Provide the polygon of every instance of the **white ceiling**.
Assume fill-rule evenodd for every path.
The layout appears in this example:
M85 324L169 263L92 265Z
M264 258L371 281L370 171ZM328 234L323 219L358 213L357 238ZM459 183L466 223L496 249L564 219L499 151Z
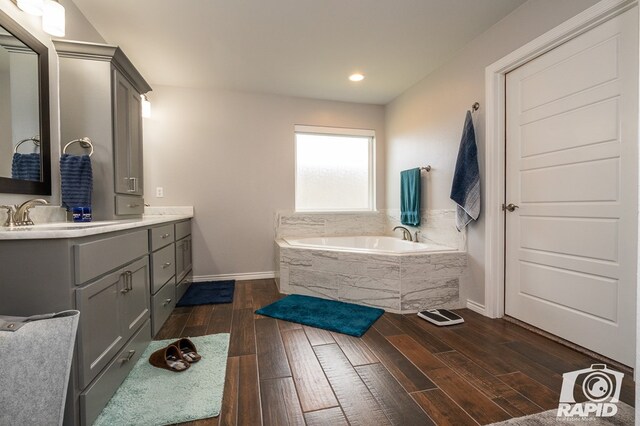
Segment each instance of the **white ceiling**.
M186 0L73 0L79 8L108 42L119 45L151 84L203 88L221 88L365 103L386 104L447 60L452 54L524 2L526 0ZM356 70L365 73L366 79L360 83L349 82L347 76Z

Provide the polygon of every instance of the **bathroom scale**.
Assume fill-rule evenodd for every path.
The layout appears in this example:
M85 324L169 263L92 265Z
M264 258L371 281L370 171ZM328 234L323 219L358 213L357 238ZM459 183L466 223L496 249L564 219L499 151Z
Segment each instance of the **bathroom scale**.
M429 310L422 311L417 314L420 318L422 318L438 326L445 326L459 324L464 322L464 319L462 317L451 311L446 309L431 309Z

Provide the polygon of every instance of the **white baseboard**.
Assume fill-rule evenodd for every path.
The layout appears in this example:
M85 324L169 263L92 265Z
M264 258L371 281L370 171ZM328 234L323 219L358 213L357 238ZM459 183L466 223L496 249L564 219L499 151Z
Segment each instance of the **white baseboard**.
M466 307L471 310L484 316L486 316L485 306L469 299L467 299Z
M266 271L264 272L245 273L229 274L206 275L196 276L193 277L193 282L217 281L230 280L235 280L240 281L247 280L270 279L275 278L275 271Z

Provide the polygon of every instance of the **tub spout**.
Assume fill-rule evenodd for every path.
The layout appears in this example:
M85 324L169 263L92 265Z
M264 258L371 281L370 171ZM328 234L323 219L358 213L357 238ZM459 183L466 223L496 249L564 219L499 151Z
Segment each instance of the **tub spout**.
M402 226L395 226L397 227L393 228L393 231L396 231L398 229L402 230L403 234L403 240L409 241L413 241L411 233L408 229Z

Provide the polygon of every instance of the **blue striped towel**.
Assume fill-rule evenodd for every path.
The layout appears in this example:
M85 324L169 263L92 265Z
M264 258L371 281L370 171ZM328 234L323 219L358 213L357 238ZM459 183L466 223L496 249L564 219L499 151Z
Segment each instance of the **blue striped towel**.
M89 155L85 155L79 156L67 154L63 154L60 159L62 205L69 210L75 207L87 207L91 206L92 185L93 181L91 161Z
M40 181L41 162L39 153L32 153L26 154L18 153L14 153L12 161L12 179L35 181Z
M457 204L456 225L459 232L472 220L477 220L480 213L480 179L475 134L471 112L467 111L460 145L456 163L450 198Z

